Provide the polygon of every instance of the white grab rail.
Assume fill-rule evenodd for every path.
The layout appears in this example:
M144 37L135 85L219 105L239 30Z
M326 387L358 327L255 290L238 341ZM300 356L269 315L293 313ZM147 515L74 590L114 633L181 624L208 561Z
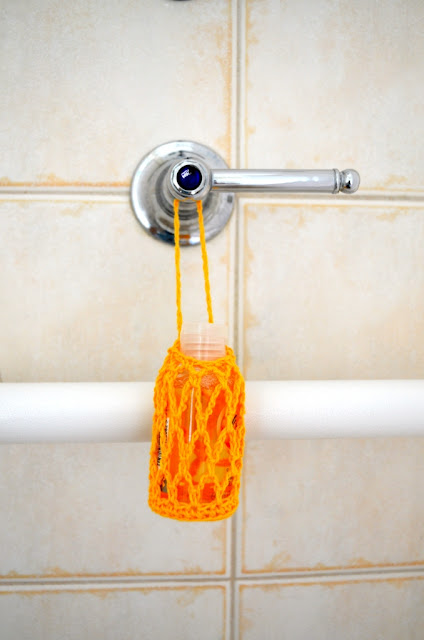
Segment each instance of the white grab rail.
M424 380L326 380L322 381L246 381L246 438L251 439L367 437L382 436L424 436ZM153 407L153 382L129 382L103 383L0 383L0 443L119 442L150 441L151 427Z

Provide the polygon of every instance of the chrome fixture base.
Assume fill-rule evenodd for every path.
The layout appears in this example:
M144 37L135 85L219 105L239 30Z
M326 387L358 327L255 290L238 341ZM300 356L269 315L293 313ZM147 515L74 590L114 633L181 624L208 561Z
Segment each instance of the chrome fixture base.
M337 169L317 170L273 170L229 169L222 157L205 145L189 141L175 141L160 145L143 158L135 171L131 188L131 203L136 216L143 227L152 236L165 242L174 243L174 222L173 203L175 198L180 201L180 245L192 245L200 243L196 200L202 200L203 206L206 239L210 239L219 233L227 223L233 211L235 193L320 193L335 194L339 192L352 195L359 188L360 176L353 168L342 171Z
M184 164L205 165L219 169L227 169L228 165L216 152L204 145L189 141L173 141L157 147L143 158L137 167L133 177L131 188L131 200L134 213L145 230L153 237L168 243L174 243L174 224L173 201L176 197L181 200L179 212L180 222L180 245L195 245L200 243L197 208L194 200L183 200L192 196L192 191L177 192L172 189L171 179L175 181L176 169ZM226 192L212 192L209 187L205 190L204 179L200 186L203 202L203 212L206 240L211 239L221 231L228 221L234 208L234 194Z

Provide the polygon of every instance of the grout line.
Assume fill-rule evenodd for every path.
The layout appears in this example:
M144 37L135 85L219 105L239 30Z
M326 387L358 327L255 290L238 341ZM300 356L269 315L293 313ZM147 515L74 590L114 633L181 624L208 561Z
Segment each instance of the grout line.
M248 123L247 119L248 107L248 94L247 90L249 85L248 76L248 68L249 64L248 55L248 46L247 42L248 34L248 27L249 13L251 9L248 5L249 0L240 0L241 4L239 15L239 21L241 38L239 44L239 59L240 75L239 79L240 93L240 121L239 125L240 139L240 168L249 168L248 149Z
M229 582L229 578L222 576L205 575L203 576L189 576L179 575L179 576L163 574L161 577L153 576L139 576L129 577L117 576L87 577L75 576L56 578L18 578L0 579L0 590L4 587L13 587L28 586L39 587L46 586L66 587L90 585L97 585L105 588L109 586L113 588L117 585L121 585L128 586L142 584L152 585L173 584L183 585L190 584L196 585L201 584L221 584Z
M238 41L237 46L237 111L238 115L237 124L237 167L243 168L245 164L246 147L245 124L246 114L245 103L246 91L245 74L246 46L245 42L246 34L246 0L236 0ZM235 258L236 262L236 319L237 333L236 338L237 360L242 373L244 365L244 319L244 303L243 299L244 277L243 263L244 245L244 210L242 198L237 198L237 211L236 254Z
M228 640L232 640L232 603L233 599L232 594L233 588L229 579L225 585L225 598L224 607L225 625L224 630L223 639Z
M213 581L207 580L201 582L192 580L190 581L170 580L159 582L139 580L131 582L119 580L121 581L98 582L92 581L83 582L79 581L66 581L51 583L44 582L8 583L0 584L0 593L34 591L88 591L94 588L100 590L108 591L119 590L158 589L177 589L198 588L227 588L228 584L228 580Z
M236 578L237 545L237 516L236 514L231 517L231 526L230 530L231 538L231 556L230 579L229 583L230 601L230 608L229 612L230 620L230 639L235 640L235 625L237 617L237 612L235 604L235 598L237 589Z
M237 317L236 313L237 303L237 265L236 261L237 247L237 233L238 203L235 197L232 215L229 223L230 233L228 248L229 255L228 260L228 313L230 318L229 327L229 343L232 347L237 357ZM231 41L231 159L230 157L231 166L237 166L238 142L237 130L238 114L237 79L237 43L238 37L237 14L237 0L230 0L231 11L230 15L232 36Z
M343 194L332 195L326 194L277 193L273 194L269 193L249 195L249 193L240 193L236 198L236 203L241 198L253 204L304 204L314 206L352 206L365 204L371 206L400 206L420 207L424 206L424 193L420 191L401 192L391 191L362 190L351 196ZM0 187L0 201L14 200L33 201L87 201L102 202L106 201L130 203L130 189L121 187L113 188L106 187L92 188L76 188L56 187L48 188ZM242 90L243 78L239 68L240 60L234 75L237 86L237 90L233 92L235 104L232 119L235 129L235 141L233 153L235 166L241 166L245 142L243 129L240 124L245 118L242 100L240 94ZM234 0L241 3L245 0Z
M13 578L0 581L0 590L24 587L55 587L69 588L88 585L97 585L101 588L115 588L142 585L152 586L157 585L204 585L229 584L232 588L235 583L257 584L280 583L314 583L326 581L330 582L343 580L348 581L400 579L424 579L424 566L418 566L380 567L376 568L310 571L297 572L265 573L254 575L242 574L237 577L236 562L236 554L233 554L231 571L232 577L228 578L220 576L207 575L194 577L181 575L157 577L153 576L124 577L120 576L90 577L73 576L58 578ZM231 520L230 528L234 531L237 527L237 519L234 515Z
M99 185L75 185L71 184L55 185L18 185L20 184L12 185L0 185L0 193L8 193L40 194L51 195L63 193L82 195L87 194L130 194L131 184L125 185L126 184L116 185L106 183Z
M235 238L236 230L234 216L234 212L226 229L227 239L226 245L227 259L227 272L226 276L227 288L226 311L227 323L227 344L234 349L235 331L236 320L234 306L232 303L235 297L235 264L234 260L235 248Z
M351 208L356 206L360 207L364 206L389 207L415 207L422 208L424 205L424 196L419 195L397 194L392 194L383 196L374 192L365 192L362 194L350 195L325 195L313 194L309 195L303 194L263 194L263 196L258 195L240 194L239 199L249 204L272 206L290 205L294 206L299 205L315 207L320 206L347 207Z
M401 580L424 580L424 569L412 571L405 570L393 571L371 571L344 573L341 572L329 575L324 573L318 573L315 575L291 575L268 577L259 577L255 579L251 579L242 577L237 579L237 586L241 585L248 586L262 586L279 584L283 586L287 585L294 586L298 585L302 586L326 584L331 584L373 582L395 582Z
M239 307L240 303L239 298L239 283L240 279L239 268L239 223L241 212L240 203L238 199L236 199L234 213L234 234L232 248L232 259L233 271L232 286L233 292L232 302L233 300L232 309L234 322L233 323L233 342L236 359L238 365L241 369L240 363L241 357L239 345L239 335L240 331L239 322Z
M242 533L244 506L244 477L242 474L242 480L240 488L240 504L234 516L233 529L233 534L235 542L234 546L236 551L233 566L233 572L234 578L232 586L233 589L232 594L233 615L232 622L232 640L238 640L240 632L239 627L240 610L239 603L239 582L238 575L240 572L240 559L242 540L242 536L238 534ZM235 544L237 540L239 544Z
M234 98L233 112L235 116L234 130L235 148L235 167L241 167L242 154L244 153L242 131L244 120L244 116L242 108L243 93L242 72L242 61L244 37L243 22L244 0L233 0L233 24L235 45L233 55L233 81L235 85L233 94ZM234 348L239 366L243 358L240 348L240 265L240 230L241 210L240 201L236 197L234 235L234 275L233 279L234 295L233 313L234 317ZM231 563L230 567L229 598L229 640L236 640L236 633L238 633L238 609L236 605L237 589L236 579L237 571L238 529L237 524L239 507L235 515L232 516L229 530L230 536L230 553Z
M239 115L238 106L239 102L238 91L238 41L239 37L238 26L238 0L230 0L232 8L231 18L232 24L232 28L231 71L231 125L231 167L238 167L238 139L239 141L238 130Z
M94 190L86 191L78 190L56 189L51 191L39 190L4 190L0 188L0 201L32 201L67 202L71 201L82 202L106 202L129 203L130 200L129 191L120 189L112 190Z
M237 337L238 341L237 345L238 353L238 362L240 369L245 376L245 367L246 352L245 345L245 323L244 319L245 311L245 257L246 235L246 223L245 216L246 208L244 199L240 199L238 203L239 215L237 228L238 238L237 269L238 273L237 290L237 319L238 333Z
M274 572L251 574L239 574L236 579L239 581L253 582L272 581L297 581L302 582L309 580L313 582L325 579L331 580L343 578L347 580L351 579L379 577L385 580L387 576L391 577L406 576L424 576L424 565L401 565L397 567L389 566L383 566L363 568L347 568L341 569L290 571Z
M240 582L236 579L233 593L234 609L234 617L232 627L232 634L233 632L232 640L240 640L241 635L240 632Z
M236 88L237 110L237 126L236 130L237 148L236 166L241 169L244 165L245 143L244 129L245 115L245 106L244 102L245 92L245 84L244 80L245 66L243 63L245 51L245 4L246 0L235 0L236 9L237 31L237 49L236 53L237 57L236 66Z
M241 152L241 136L240 138L241 116L240 108L241 102L240 70L241 62L240 45L242 33L240 16L242 0L233 0L233 21L235 37L234 39L235 43L233 61L233 81L235 86L233 94L234 96L234 104L233 111L235 115L234 131L235 147L234 160L236 168L240 166ZM238 259L239 251L239 227L240 211L239 200L236 196L235 201L235 231L234 254L234 315L235 319L234 328L234 345L237 362L239 362L240 355L239 344L239 316L238 312L239 304L239 263Z

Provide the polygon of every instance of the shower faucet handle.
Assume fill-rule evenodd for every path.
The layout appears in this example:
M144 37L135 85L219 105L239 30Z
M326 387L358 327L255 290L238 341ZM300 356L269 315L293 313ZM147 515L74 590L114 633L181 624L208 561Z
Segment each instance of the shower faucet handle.
M337 169L323 170L285 170L215 169L210 167L205 163L189 157L176 163L171 169L168 180L172 194L175 198L183 200L187 198L202 200L206 198L210 191L219 191L253 193L350 193L356 192L359 187L360 179L358 172L353 169L347 169L341 172Z
M195 200L203 200L206 239L210 239L219 233L230 217L234 207L235 193L309 193L334 194L339 193L352 194L359 188L360 176L355 169L299 170L272 170L230 169L220 155L205 145L189 141L175 141L160 145L144 157L136 168L131 185L131 200L134 213L145 230L154 237L163 241L174 243L173 199L180 200L181 227L180 240L181 245L198 244L200 240Z

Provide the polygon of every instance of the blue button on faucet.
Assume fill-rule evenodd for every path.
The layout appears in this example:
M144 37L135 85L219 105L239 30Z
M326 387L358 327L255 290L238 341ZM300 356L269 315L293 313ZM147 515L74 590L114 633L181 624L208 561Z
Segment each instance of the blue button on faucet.
M177 181L180 187L185 190L190 191L197 189L201 183L202 179L201 173L197 167L193 165L187 164L180 169L177 174Z

